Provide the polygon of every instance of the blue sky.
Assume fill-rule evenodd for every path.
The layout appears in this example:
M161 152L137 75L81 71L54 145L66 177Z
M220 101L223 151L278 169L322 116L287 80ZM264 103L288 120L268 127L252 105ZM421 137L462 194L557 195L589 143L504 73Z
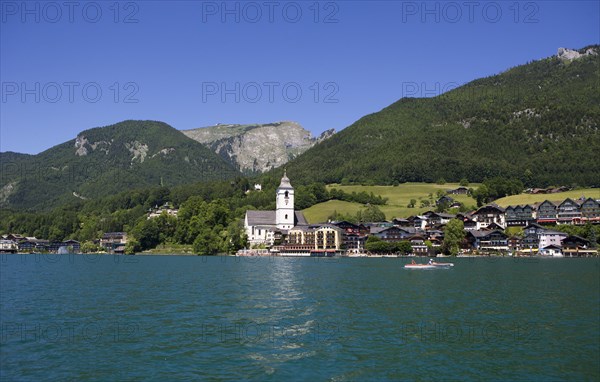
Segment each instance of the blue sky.
M82 130L130 119L161 120L181 130L223 123L264 123L285 120L297 121L315 134L331 128L342 130L364 115L378 111L405 96L430 96L480 77L496 74L511 67L555 54L559 47L579 48L600 42L600 10L599 1L508 1L485 2L339 1L326 2L262 1L254 2L168 1L122 1L71 2L0 1L0 76L2 92L0 116L0 151L36 153L73 138Z

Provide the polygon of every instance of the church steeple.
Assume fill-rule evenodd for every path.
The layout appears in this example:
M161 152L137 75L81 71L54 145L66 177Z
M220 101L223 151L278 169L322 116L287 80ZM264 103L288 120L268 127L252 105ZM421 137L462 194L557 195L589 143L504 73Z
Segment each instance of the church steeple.
M287 171L288 170L284 169L284 174L281 180L279 188L293 188L290 183L290 181L288 177L287 176Z
M293 228L295 223L294 206L294 190L287 175L287 171L285 170L277 191L276 200L276 222L277 228L287 230Z

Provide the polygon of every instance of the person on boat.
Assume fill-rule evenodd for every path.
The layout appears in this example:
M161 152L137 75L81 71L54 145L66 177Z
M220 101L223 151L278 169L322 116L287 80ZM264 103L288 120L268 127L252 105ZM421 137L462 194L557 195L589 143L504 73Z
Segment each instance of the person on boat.
M416 263L414 259L412 259L411 264L415 265Z
M431 259L430 258L428 264L431 265L433 265L433 260Z

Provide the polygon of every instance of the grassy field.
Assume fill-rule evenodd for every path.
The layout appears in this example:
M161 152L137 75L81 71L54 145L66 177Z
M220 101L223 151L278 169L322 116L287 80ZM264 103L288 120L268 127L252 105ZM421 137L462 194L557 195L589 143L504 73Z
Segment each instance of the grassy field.
M562 201L567 198L577 199L583 196L598 199L600 199L600 189L596 188L594 189L589 188L585 189L572 190L566 192L551 194L522 194L509 196L496 200L495 203L503 207L511 205L530 204L547 200L554 201Z
M386 214L386 218L389 220L395 217L406 217L424 212L436 208L434 207L428 207L420 208L420 199L429 199L430 193L435 201L437 190L448 190L457 188L460 185L456 183L447 183L442 185L427 183L406 183L398 186L343 186L334 184L326 187L329 189L336 188L348 193L356 192L358 193L363 191L388 198L388 204L378 207ZM361 204L333 200L315 205L303 211L309 223L313 223L324 222L335 211L342 213L349 213L354 214L361 208ZM476 201L472 198L465 195L451 195L452 198L469 206L476 206ZM411 199L417 200L416 208L410 208L407 207ZM480 184L471 184L469 187L477 188Z
M454 183L449 183L442 185L426 183L407 183L396 186L343 186L334 184L326 187L329 189L336 188L348 193L363 191L388 198L388 204L379 207L385 214L388 220L398 217L406 217L434 209L435 207L420 208L420 200L429 199L429 193L435 199L437 190L450 190L460 186ZM530 204L546 200L561 201L567 198L577 199L582 196L600 199L600 188L593 189L589 188L569 191L561 193L532 195L528 194L520 194L498 199L495 203L503 207L520 204ZM303 211L309 223L325 222L330 215L334 212L355 214L362 206L362 204L333 200L315 205ZM476 206L476 201L471 197L464 195L450 195L456 200L468 206ZM411 199L418 200L415 208L407 208ZM480 184L470 184L469 187L477 188Z

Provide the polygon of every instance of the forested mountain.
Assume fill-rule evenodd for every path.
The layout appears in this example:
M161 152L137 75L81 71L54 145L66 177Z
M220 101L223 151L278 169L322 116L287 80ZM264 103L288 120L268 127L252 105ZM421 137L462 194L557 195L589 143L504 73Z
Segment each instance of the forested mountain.
M152 121L126 121L110 126L95 128L81 132L76 138L35 155L28 155L9 152L0 153L0 207L22 209L47 209L77 199L88 199L114 194L124 190L163 185L168 186L201 181L232 178L239 174L232 166L205 146L187 137L183 133L164 123Z
M330 137L336 132L332 129L327 130L318 137L313 137L311 133L296 122L283 121L274 123L242 125L236 124L220 124L213 126L181 131L187 136L208 146L226 160L230 162L241 171L247 174L264 172L281 166L316 144Z
M288 164L288 173L297 183L309 181L387 184L410 181L433 182L443 178L448 181L458 181L464 178L477 182L496 176L521 179L526 185L546 186L550 184L600 186L600 47L596 45L576 51L560 49L558 55L513 68L497 75L477 80L433 98L404 98L378 112L364 117L327 140L312 148Z

